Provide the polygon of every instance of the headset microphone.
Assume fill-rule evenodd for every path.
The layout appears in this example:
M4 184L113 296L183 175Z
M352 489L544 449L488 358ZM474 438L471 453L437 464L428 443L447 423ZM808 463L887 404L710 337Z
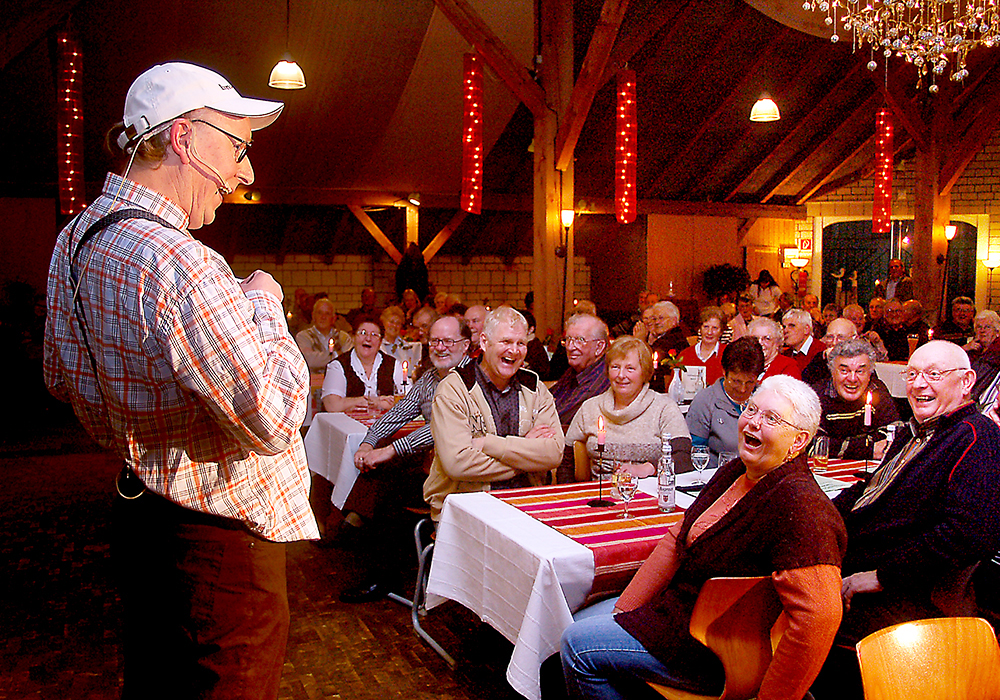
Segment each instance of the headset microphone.
M190 150L192 157L198 161L202 165L213 173L218 179L218 191L223 196L231 194L234 191L226 184L225 179L217 169L202 159L200 157L197 153L193 140L192 139Z

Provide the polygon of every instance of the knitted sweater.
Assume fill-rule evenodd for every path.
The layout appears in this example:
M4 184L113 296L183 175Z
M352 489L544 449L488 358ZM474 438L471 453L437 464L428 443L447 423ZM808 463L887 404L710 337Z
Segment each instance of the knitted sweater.
M629 405L621 409L615 408L613 392L610 388L603 393L584 402L571 423L566 434L566 445L571 448L575 441L586 442L588 455L594 465L599 454L597 448L597 424L599 415L604 415L606 434L604 459L656 464L660 454L660 436L668 433L672 438L671 445L678 453L674 455L677 471L688 471L683 466L689 466L690 456L690 437L686 423L676 404L664 395L651 390L647 383Z

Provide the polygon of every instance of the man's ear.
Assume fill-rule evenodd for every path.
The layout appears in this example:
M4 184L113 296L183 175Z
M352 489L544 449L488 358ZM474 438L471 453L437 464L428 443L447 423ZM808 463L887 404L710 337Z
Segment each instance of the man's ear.
M187 164L191 161L188 151L190 147L193 133L193 127L189 121L182 119L177 119L171 126L169 130L171 148L183 164Z

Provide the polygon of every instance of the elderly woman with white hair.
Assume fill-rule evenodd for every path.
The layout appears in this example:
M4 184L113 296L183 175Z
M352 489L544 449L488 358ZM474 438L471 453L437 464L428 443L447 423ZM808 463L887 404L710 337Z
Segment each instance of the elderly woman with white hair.
M739 458L722 465L678 523L672 526L621 596L581 611L563 636L561 655L569 696L575 698L636 698L647 680L703 694L721 694L726 678L715 654L695 640L688 631L694 605L704 582L713 577L770 576L788 619L788 627L777 646L757 696L797 700L805 695L827 656L842 616L840 564L847 544L843 520L811 475L804 452L820 424L820 403L814 391L800 381L783 375L767 378L751 398L739 420Z
M790 357L780 354L783 342L783 333L780 325L772 319L765 317L760 317L753 320L748 326L748 334L758 340L764 353L764 371L761 377L763 379L772 376L783 374L797 379L801 379L801 372L796 362Z

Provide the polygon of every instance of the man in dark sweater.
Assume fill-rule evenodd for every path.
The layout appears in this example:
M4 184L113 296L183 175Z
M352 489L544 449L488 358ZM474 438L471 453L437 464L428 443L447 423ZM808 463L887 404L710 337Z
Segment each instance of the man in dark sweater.
M867 459L885 449L886 426L899 420L897 408L887 388L873 373L875 352L867 341L852 337L837 344L826 353L832 378L814 387L818 393L822 410L820 431L830 438L829 453L832 458Z
M907 367L907 397L914 414L909 434L897 437L874 475L844 492L833 501L844 518L848 533L848 550L843 562L843 595L846 613L831 654L812 691L816 698L862 698L854 646L864 636L894 624L917 619L978 614L978 607L971 583L976 568L1000 549L1000 431L968 398L976 377L964 350L950 342L931 341L914 352Z

